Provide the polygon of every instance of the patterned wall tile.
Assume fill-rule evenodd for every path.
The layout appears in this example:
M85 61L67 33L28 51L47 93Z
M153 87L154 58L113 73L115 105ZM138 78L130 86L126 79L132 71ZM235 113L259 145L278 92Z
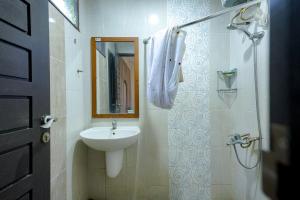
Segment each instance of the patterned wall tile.
M209 129L209 65L209 41L208 39L209 23L201 23L203 24L193 26L186 28L187 34L186 43L187 47L183 62L184 82L180 84L176 100L173 109L169 111L168 119L169 167L170 199L175 200L210 200L210 194L211 175L210 168L210 139L208 131ZM168 0L167 9L168 25L179 24L195 20L209 13L209 0Z

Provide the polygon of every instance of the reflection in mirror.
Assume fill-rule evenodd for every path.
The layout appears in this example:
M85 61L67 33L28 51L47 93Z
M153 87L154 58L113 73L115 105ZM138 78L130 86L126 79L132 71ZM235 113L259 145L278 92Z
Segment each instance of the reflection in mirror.
M95 39L95 49L96 53L95 57L96 71L95 69L96 76L94 76L96 79L96 115L119 114L136 114L135 101L135 67L137 67L135 57L135 46L134 42L130 41L105 41L102 39Z

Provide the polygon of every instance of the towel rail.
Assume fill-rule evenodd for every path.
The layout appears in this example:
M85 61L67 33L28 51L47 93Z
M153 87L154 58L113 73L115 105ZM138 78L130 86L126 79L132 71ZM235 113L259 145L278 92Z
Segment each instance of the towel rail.
M229 8L227 8L223 10L219 11L204 17L194 21L183 24L177 27L182 28L183 28L196 24L206 21L210 19L212 19L217 17L231 12L237 10L241 9L245 7L253 6L253 5L261 3L261 0L254 0L256 1L252 1L245 3ZM143 39L144 44L147 44L151 37L150 37Z

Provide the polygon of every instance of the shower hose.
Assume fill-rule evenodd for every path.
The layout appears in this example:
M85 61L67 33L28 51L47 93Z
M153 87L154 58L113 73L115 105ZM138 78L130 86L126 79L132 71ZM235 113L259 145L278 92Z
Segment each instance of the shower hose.
M239 164L243 167L247 169L253 169L257 167L261 161L262 159L262 137L261 124L260 113L259 98L258 83L257 60L257 41L255 38L251 38L251 39L253 46L254 69L255 95L256 114L257 120L258 131L259 135L258 146L259 154L256 163L252 166L247 166L247 165L242 163L239 156L236 148L236 144L234 145L233 145L236 156Z

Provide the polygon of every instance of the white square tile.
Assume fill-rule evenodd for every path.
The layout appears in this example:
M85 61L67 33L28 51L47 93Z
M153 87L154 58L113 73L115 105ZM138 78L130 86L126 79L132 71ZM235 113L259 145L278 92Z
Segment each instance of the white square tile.
M211 170L212 180L211 178L212 184L231 184L231 159L230 152L229 148L223 147L225 148L213 148L211 152Z
M106 173L105 169L99 169L97 170L89 170L88 175L88 192L89 198L102 200L106 198Z
M233 190L232 185L212 185L211 190L211 192L212 200L233 200L235 199L233 195L233 191L231 190Z
M101 151L99 151L92 149L88 147L88 170L95 171L99 170L100 169L104 169L106 168L105 157L105 152Z

